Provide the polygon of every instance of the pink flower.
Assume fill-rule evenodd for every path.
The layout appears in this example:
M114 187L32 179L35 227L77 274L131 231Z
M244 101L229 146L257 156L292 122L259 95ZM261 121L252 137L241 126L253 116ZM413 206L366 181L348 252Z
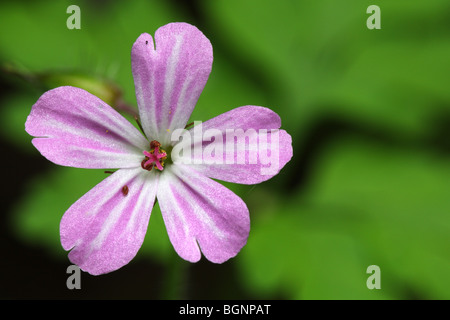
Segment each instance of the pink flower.
M281 123L279 116L269 109L255 106L244 106L225 113L202 124L204 130L213 129L224 137L227 129L253 130L252 135L268 154L276 155L277 166L273 172L262 174L262 169L267 166L259 154L256 164L247 160L231 164L216 162L210 163L178 161L171 154L179 143L173 140L172 132L185 127L210 74L213 56L211 43L197 28L185 23L172 23L159 28L155 34L155 45L150 34L143 33L133 45L131 55L132 67L140 118L145 136L115 110L95 96L81 89L69 86L56 88L43 94L33 106L25 125L27 133L35 137L31 142L45 158L59 165L83 168L119 169L110 175L72 205L63 216L60 225L61 244L65 250L70 250L69 259L83 270L95 275L111 272L129 263L137 253L143 242L154 203L158 200L170 240L175 250L183 259L193 262L199 261L202 252L207 259L216 263L221 263L236 255L246 243L250 227L249 212L244 202L235 194L211 178L243 184L259 183L273 177L292 157L291 137L283 130L279 130ZM242 150L237 148L231 151L227 150L222 153L236 160ZM212 144L191 142L192 146L205 150ZM248 155L253 147L250 142L243 154ZM261 143L266 130L270 130L265 143ZM190 155L184 154L178 158L186 160ZM191 133L199 127L195 126L186 132Z

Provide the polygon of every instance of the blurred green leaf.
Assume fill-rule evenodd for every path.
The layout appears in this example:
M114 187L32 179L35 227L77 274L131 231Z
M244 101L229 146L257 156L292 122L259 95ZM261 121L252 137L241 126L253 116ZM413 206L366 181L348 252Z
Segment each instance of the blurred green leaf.
M27 153L31 153L35 152L34 148L31 143L31 137L25 132L25 122L31 110L31 106L35 103L38 97L30 93L26 94L6 96L2 101L3 106L0 110L0 134L12 145L14 145L22 151Z
M444 100L449 105L448 75L450 70L450 56L448 15L449 3L444 0L422 2L400 1L381 3L382 30L368 30L366 26L366 9L373 2L356 0L341 2L331 0L319 1L256 1L221 0L202 3L210 22L225 41L225 46L242 62L251 63L267 81L271 88L271 101L282 116L283 122L296 135L304 130L314 117L332 113L358 120L370 121L412 134L423 133L429 126L429 116L440 109Z
M167 2L138 0L129 2L112 1L107 5L90 1L82 1L78 3L81 13L81 29L69 30L66 25L66 21L69 16L66 12L67 7L73 3L69 1L58 1L22 2L18 1L3 4L0 13L0 24L9 30L0 34L0 51L2 60L14 63L26 71L31 72L78 71L106 77L118 83L124 92L125 99L131 103L135 104L134 85L131 73L131 46L140 34L146 32L153 34L161 26L167 23L180 20L180 15L173 12Z
M281 200L274 206L260 206L255 211L264 213L253 220L252 231L240 265L251 291L261 290L269 296L275 292L289 292L288 298L315 299L406 299L410 298L449 299L448 274L450 263L450 253L448 246L450 239L450 167L447 160L414 151L400 150L369 144L365 141L349 140L336 145L328 150L321 160L313 184L306 193L287 199ZM366 286L366 268L373 264L380 266L382 290L369 290Z

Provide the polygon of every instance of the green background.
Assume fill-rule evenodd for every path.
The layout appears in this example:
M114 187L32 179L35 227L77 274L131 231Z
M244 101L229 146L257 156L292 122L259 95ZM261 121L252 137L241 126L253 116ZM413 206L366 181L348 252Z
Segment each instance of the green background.
M0 222L0 297L10 299L52 299L56 298L143 299L187 298L192 299L450 299L450 4L448 0L410 1L319 0L105 1L2 1L0 5L0 61L1 65L0 134L2 169L2 202ZM204 259L194 265L174 254L157 205L153 211L144 245L131 263L115 272L97 277L82 273L80 290L68 290L66 286L68 259L59 242L59 220L68 207L105 177L103 171L60 167L48 162L32 145L23 125L31 107L45 90L58 85L83 86L114 105L118 94L127 104L136 105L130 60L131 45L142 32L153 34L160 26L173 21L184 21L196 25L211 40L214 50L213 71L191 119L203 121L239 106L252 104L269 107L280 115L283 128L293 136L294 157L279 174L269 181L253 186L226 184L246 202L250 210L251 230L247 244L236 257L219 266ZM81 30L69 30L66 26L67 6L78 4L81 10ZM381 30L368 30L366 8L373 3L381 7ZM381 272L381 289L369 290L366 285L369 265L379 265Z

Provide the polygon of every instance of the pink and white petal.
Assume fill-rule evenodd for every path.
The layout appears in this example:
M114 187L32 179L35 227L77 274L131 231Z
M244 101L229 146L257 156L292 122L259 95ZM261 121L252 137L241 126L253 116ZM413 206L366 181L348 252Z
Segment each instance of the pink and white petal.
M135 257L143 242L147 229L150 216L155 199L158 182L158 175L139 169L120 169L97 185L71 206L63 216L60 225L61 244L65 250L70 250L69 257L70 261L79 266L82 270L94 275L104 274L118 269L127 264Z
M243 143L225 143L221 156L212 155L208 152L202 156L202 164L195 164L195 157L191 166L200 173L212 178L224 181L242 184L256 184L267 180L277 175L280 171L292 157L292 140L290 135L284 130L275 129L265 133L253 133L248 135L249 140ZM240 146L246 149L239 150ZM215 146L213 150L219 150ZM230 148L231 152L225 149ZM203 150L206 150L206 145Z
M123 168L140 166L142 159L142 151L149 146L145 137L127 120L115 110L97 97L82 89L68 86L53 89L43 94L33 106L25 124L25 130L35 138L31 141L44 157L59 165L84 168Z
M190 164L192 168L205 175L212 178L235 183L246 184L256 184L267 180L278 174L281 170L292 157L293 153L291 136L284 130L279 129L281 125L280 117L270 109L256 106L244 106L232 110L207 121L201 124L201 129L196 126L190 130L191 136L198 137L196 130L201 131L203 139L195 138L191 140L191 152L186 153L187 157L181 157L176 161ZM184 139L181 143L185 144ZM178 146L182 149L183 145Z
M210 41L196 27L186 23L170 23L158 29L155 33L155 45L153 41L152 36L146 33L140 35L134 44L131 51L132 69L141 121L147 137L157 140L166 146L170 141L170 132L178 128L184 128L207 81L212 67L213 53Z
M184 259L191 262L197 262L201 257L200 248L207 259L215 263L222 263L235 256L247 242L250 228L249 212L244 202L234 193L220 184L198 173L183 165L173 165L162 172L157 194L158 200L170 240L176 252Z
M277 113L268 108L260 106L247 105L245 106L238 107L219 115L202 123L203 130L205 131L209 129L217 129L225 132L228 129L241 129L245 130L250 129L279 129L281 126L281 119Z

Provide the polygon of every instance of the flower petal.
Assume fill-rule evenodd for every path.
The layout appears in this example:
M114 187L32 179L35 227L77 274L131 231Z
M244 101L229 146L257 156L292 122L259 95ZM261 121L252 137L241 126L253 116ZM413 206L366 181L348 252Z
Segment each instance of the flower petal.
M55 163L60 165L84 168L123 168L139 166L142 159L142 151L148 146L148 142L140 132L127 120L115 110L95 96L80 88L65 86L48 91L41 96L33 106L25 124L25 130L35 138L31 141L44 157Z
M182 165L173 165L162 172L157 194L158 200L171 243L176 251L183 259L193 262L197 261L201 258L200 249L208 260L217 263L221 263L236 255L246 243L250 227L249 212L244 202L235 194L220 184Z
M143 242L148 225L149 219L155 199L158 180L158 175L140 169L120 169L97 185L71 206L64 215L60 224L61 243L65 250L73 249L69 254L69 259L83 270L95 275L111 272L127 264L136 254Z
M292 157L293 153L291 136L285 131L280 129L281 123L280 117L270 109L256 106L243 106L220 115L201 124L201 128L197 126L189 130L193 138L188 142L181 141L179 148L183 149L183 144L191 142L191 151L186 158L184 155L177 160L180 162L188 163L197 171L211 178L242 184L255 184L269 179L276 175Z
M171 23L158 29L155 34L155 46L151 35L145 33L140 36L133 45L131 54L132 68L141 121L147 137L157 140L164 145L170 141L170 132L177 128L184 128L207 81L212 67L213 56L211 43L197 28L186 23Z

